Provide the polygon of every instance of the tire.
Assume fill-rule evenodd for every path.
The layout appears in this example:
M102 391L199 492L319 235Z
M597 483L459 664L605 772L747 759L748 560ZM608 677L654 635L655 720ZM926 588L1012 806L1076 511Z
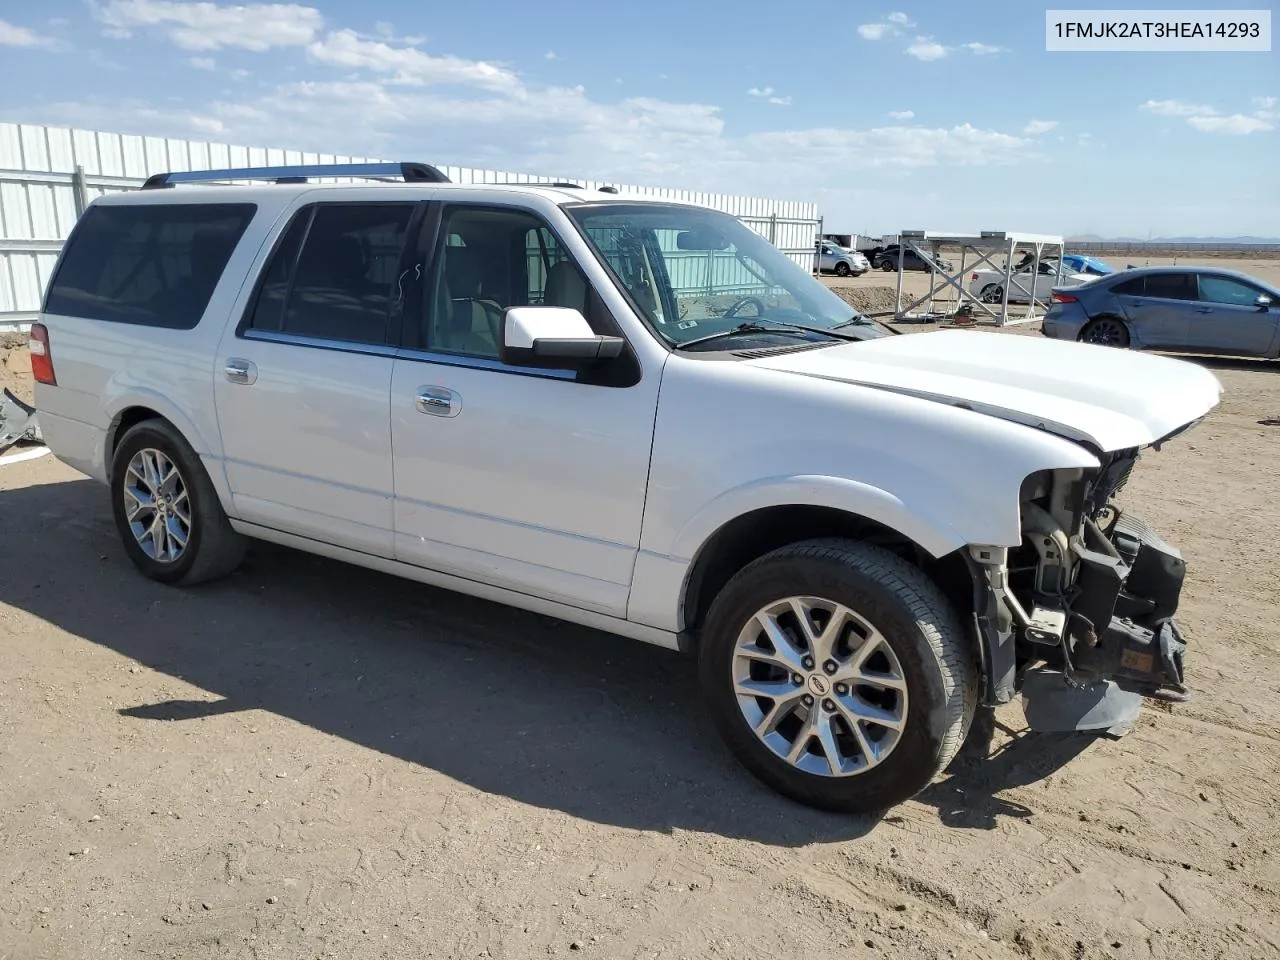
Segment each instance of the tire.
M110 487L115 524L129 558L146 577L167 584L192 585L224 577L238 567L246 551L246 540L232 529L212 484L197 454L174 426L162 419L151 419L131 427L120 440L112 459ZM155 530L159 511L145 508L131 515L130 507L141 503L137 495L146 495L158 485L169 504L163 506L164 531L174 530L175 534L144 535L141 530ZM165 462L176 472L176 482L168 471ZM176 531L185 531L185 542L180 544L181 538ZM157 484L154 478L163 474L165 482Z
M883 272L895 272L896 270L895 261L893 261L888 258L882 258L881 260L880 267Z
M711 605L699 650L700 684L717 730L738 761L761 782L803 805L841 813L877 813L913 797L950 763L964 741L979 696L976 654L947 598L924 573L884 549L849 540L808 540L778 549L749 564L731 579ZM777 668L768 660L792 662L800 645L791 646L779 659L779 646L761 645L760 617L771 608L782 611L776 624L794 639L801 621L786 612L792 598L816 598L826 604L808 606L811 635L843 607L852 614L846 641L837 643L835 657L844 664L830 678L821 661ZM840 685L841 678L854 679L850 666L871 642L875 645L855 683ZM778 691L779 697L740 695L738 683L773 684L752 689ZM776 725L769 744L754 732L772 719ZM902 693L890 690L870 677L901 683ZM824 740L808 718L815 715L828 735ZM820 640L806 642L810 653L822 653ZM812 698L812 713L796 696ZM877 720L897 722L896 732ZM833 747L840 769L828 758ZM793 764L781 751L797 756ZM795 706L773 710L788 701Z
M834 272L838 277L847 277L851 275L851 270L848 264L843 262L840 262L836 264Z
M1003 288L997 284L989 284L982 288L980 295L980 301L989 305L1002 303L1004 296Z
M1115 317L1108 316L1099 318L1089 321L1081 330L1077 340L1082 342L1125 349L1130 346L1130 337L1127 327L1123 321Z

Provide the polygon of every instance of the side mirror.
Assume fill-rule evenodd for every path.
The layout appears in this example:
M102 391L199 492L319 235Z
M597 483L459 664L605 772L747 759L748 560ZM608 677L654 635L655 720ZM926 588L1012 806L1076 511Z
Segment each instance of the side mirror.
M1273 301L1271 297L1265 294L1260 294L1254 302L1254 305L1263 311L1268 311Z
M620 356L625 346L623 338L596 335L578 309L550 306L522 306L505 309L503 317L503 340L499 350L502 362L515 366L564 369L575 369Z

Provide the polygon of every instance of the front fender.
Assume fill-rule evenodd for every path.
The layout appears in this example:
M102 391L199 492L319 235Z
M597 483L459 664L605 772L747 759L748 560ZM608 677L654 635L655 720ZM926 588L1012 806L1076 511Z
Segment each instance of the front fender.
M724 525L742 515L766 508L795 505L826 507L875 521L902 534L937 558L964 546L964 537L929 503L905 502L899 496L873 485L848 478L816 475L767 477L726 491L709 502L689 519L678 533L672 546L671 556L691 560L703 545ZM993 529L1008 526L1007 518L993 518ZM1016 536L1017 515L1015 501L1012 517Z

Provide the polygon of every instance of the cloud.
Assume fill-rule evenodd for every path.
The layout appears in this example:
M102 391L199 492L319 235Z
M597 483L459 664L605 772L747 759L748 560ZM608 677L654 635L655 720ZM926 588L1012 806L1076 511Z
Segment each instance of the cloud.
M865 40L876 41L892 35L900 35L903 28L915 27L915 23L903 12L893 12L888 14L878 22L859 25L856 30Z
M504 67L484 62L449 56L433 56L413 47L394 46L382 41L362 39L353 30L346 29L331 32L326 36L307 45L306 51L309 58L321 64L382 74L392 74L391 83L410 85L461 84L485 89L514 91L520 86L515 73Z
M976 42L970 42L962 45L968 50L977 55L990 55L1002 52L1002 47Z
M1207 106L1192 104L1174 100L1149 100L1142 104L1142 108L1159 116L1176 117L1211 116L1216 113L1214 108Z
M775 105L788 106L792 104L792 96L777 96L773 87L752 87L747 91L748 95L756 98L765 99L767 103Z
M1275 97L1253 97L1252 102L1257 109L1252 116L1239 113L1224 115L1211 106L1194 104L1173 100L1149 100L1142 104L1142 108L1158 116L1184 118L1189 126L1200 132L1231 135L1245 135L1257 132L1267 132L1274 129L1273 121L1280 120L1280 115L1270 109L1278 103Z
M33 31L28 28L12 24L4 20L0 20L0 46L6 46L37 49L55 49L60 46L59 41L53 38L44 36Z
M185 49L200 51L216 50L229 47L261 52L278 47L303 46L311 42L323 25L323 17L315 8L289 3L251 4L224 6L209 2L177 2L173 0L109 0L92 6L94 16L103 24L109 37L129 37L135 29L153 29L163 31L172 42Z
M890 118L898 120L909 120L915 117L914 111L910 110L904 110L902 111L890 111L888 115Z
M936 42L931 37L917 37L914 42L905 50L906 54L922 61L935 61L946 57L949 51L947 47Z
M1190 126L1201 132L1232 135L1245 135L1257 132L1265 132L1274 129L1273 125L1265 119L1238 114L1227 116L1190 116L1187 121Z
M550 61L554 61L564 59L551 50L548 50L544 55L544 59Z
M190 57L188 63L194 68L207 71L212 71L216 70L216 60L211 57Z
M511 67L412 47L384 31L368 36L316 20L292 38L309 35L306 43L284 42L285 33L264 31L260 41L281 47L269 62L291 81L266 82L265 69L254 71L263 84L210 84L204 95L124 100L90 95L75 101L7 103L3 114L12 119L307 151L390 158L417 157L435 163L767 196L806 197L848 197L850 166L881 169L898 179L919 168L951 168L1012 165L1038 157L1039 146L1023 134L973 126L906 126L896 121L914 118L911 111L868 127L775 124L743 134L730 128L719 105L667 97L591 98L582 86L537 84ZM141 0L141 7L116 0L114 22L178 43L174 30L194 29L176 21L171 7L201 8L216 47L243 47L223 11L212 3L174 4ZM793 99L763 85L749 88L750 97L785 108ZM208 48L192 52L196 58L213 59ZM33 83L27 98L44 88Z
M1030 136L1039 135L1050 131L1054 129L1059 125L1058 121L1038 120L1031 120L1023 129L1024 134Z

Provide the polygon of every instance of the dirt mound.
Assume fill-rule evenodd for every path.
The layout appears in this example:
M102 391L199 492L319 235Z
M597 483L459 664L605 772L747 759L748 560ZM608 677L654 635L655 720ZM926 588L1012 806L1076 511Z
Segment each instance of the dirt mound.
M0 389L8 389L17 397L27 403L33 403L33 382L25 335L12 344L6 334L5 339L0 341Z
M832 286L832 292L861 313L868 315L893 315L897 310L895 303L897 291L895 287L885 286L854 287L850 286Z

